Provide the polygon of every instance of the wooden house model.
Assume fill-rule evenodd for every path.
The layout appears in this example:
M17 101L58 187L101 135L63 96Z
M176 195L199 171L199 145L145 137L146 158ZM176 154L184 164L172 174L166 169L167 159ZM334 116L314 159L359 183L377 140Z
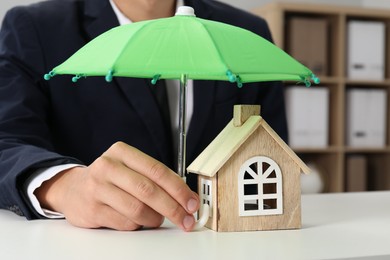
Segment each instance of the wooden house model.
M232 120L202 153L187 168L188 172L198 174L198 191L202 204L208 204L210 208L209 217L205 226L216 231L242 231L288 229L301 228L301 207L300 176L302 172L309 173L309 169L291 149L273 130L260 115L260 106L239 105L234 107L234 115ZM199 213L202 214L202 206Z

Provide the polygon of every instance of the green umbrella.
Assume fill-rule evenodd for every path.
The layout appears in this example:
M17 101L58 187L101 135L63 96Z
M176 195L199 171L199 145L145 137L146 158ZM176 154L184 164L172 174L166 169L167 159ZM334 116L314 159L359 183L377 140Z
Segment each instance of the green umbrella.
M160 79L180 79L179 126L180 134L179 138L178 173L183 177L185 172L185 138L186 88L188 79L226 80L236 84L242 88L242 83L263 81L284 80L302 81L309 87L311 80L319 84L319 79L308 69L273 44L254 33L241 28L214 21L196 18L192 7L180 7L174 17L144 21L116 27L100 35L79 50L67 60L45 75L46 80L58 74L74 74L73 81L89 76L105 76L107 81L111 81L113 76L145 78L151 78L153 83Z

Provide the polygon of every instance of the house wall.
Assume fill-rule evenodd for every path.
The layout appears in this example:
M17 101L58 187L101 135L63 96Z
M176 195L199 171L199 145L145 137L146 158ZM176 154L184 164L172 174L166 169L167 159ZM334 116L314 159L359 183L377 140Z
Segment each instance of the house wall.
M198 175L198 194L201 194L202 189L201 185L202 181L201 180L203 179L212 181L211 191L212 197L212 205L210 205L211 214L212 216L210 217L205 225L205 227L215 230L217 230L217 205L218 207L217 200L217 178L218 174L216 174L215 177L211 178L206 176ZM200 207L199 214L199 216L201 216L203 212L202 211L202 207ZM201 203L203 203L202 200Z
M267 132L260 126L259 129L242 145L225 165L221 169L218 176L218 231L239 231L262 230L287 229L301 228L300 176L300 169L286 153L282 149L275 140L271 138ZM280 168L282 173L283 197L283 215L278 215L244 217L240 217L238 207L238 175L241 165L246 161L255 156L265 156L274 160Z

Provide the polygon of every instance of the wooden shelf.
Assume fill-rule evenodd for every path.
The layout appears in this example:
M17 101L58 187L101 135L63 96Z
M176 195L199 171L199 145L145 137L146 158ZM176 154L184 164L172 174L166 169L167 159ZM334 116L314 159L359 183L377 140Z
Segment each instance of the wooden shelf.
M329 146L330 147L322 148L293 148L293 149L296 153L305 154L314 154L329 153L338 153L343 151L343 147Z
M390 80L387 79L383 81L377 81L357 80L343 79L343 84L348 85L359 87L359 86L366 87L381 87L388 88L390 85Z
M345 144L346 120L346 91L350 88L378 88L387 90L387 112L389 116L390 106L390 11L378 9L317 4L276 2L253 9L253 13L267 19L275 44L281 48L287 51L288 23L292 17L313 18L321 18L326 20L329 27L328 36L328 54L327 61L329 69L326 75L319 75L321 82L319 86L329 88L329 146L325 148L301 148L293 149L304 161L317 163L327 173L328 187L327 192L341 192L345 190L346 173L345 169L347 157L357 155L362 155L367 159L367 163L370 167L367 178L370 186L369 190L379 190L390 189L390 119L387 115L386 146L382 148L361 148L349 147ZM384 22L386 27L385 74L385 80L351 80L346 76L347 32L347 22L353 19ZM287 81L285 86L296 84Z
M346 147L344 150L345 153L352 153L369 154L375 154L373 153L381 154L385 154L389 153L390 155L390 147L380 148L364 148Z

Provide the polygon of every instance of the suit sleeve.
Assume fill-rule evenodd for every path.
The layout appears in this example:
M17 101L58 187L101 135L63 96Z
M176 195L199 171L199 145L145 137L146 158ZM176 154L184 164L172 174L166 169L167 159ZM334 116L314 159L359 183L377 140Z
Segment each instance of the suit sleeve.
M78 160L60 155L55 152L50 140L50 101L47 97L45 83L42 79L44 68L44 54L41 49L38 35L34 27L34 23L29 17L28 13L22 8L15 8L7 13L3 22L0 33L0 208L7 209L31 219L40 217L33 209L27 198L25 184L32 173L38 169L66 163L80 163Z

